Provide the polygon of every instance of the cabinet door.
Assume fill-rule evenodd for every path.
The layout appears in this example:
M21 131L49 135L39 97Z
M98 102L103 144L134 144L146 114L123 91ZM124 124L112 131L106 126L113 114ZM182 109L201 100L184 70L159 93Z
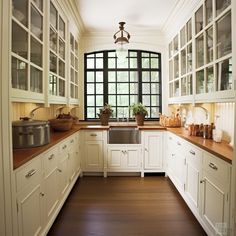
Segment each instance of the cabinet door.
M185 191L189 200L190 200L192 206L197 210L199 209L199 201L200 177L200 170L190 162L187 162L186 165L186 180Z
M184 189L185 182L186 176L186 171L185 158L181 153L177 153L176 151L175 156L175 164L174 171L175 177L177 181L177 183L181 189Z
M59 174L58 171L57 166L55 166L55 167L44 179L45 197L45 211L47 222L49 221L56 208L59 201L59 191L58 186L59 188L58 175Z
M144 157L144 168L147 169L161 169L163 165L162 162L162 154L163 138L162 133L154 132L148 132L144 134L144 148L145 152Z
M86 141L85 146L85 167L88 170L93 170L102 171L103 169L103 141Z
M229 227L227 223L228 221L228 198L226 190L221 186L217 185L217 183L210 177L206 175L204 175L203 184L203 194L202 198L203 202L202 208L202 216L205 223L206 223L213 233L224 230L224 232L228 230L226 229ZM227 235L227 231L226 233L225 235Z
M40 184L39 184L34 187L35 188L28 189L18 196L17 200L18 208L18 217L19 235L22 236L28 236L39 235L40 232L42 228L43 223L42 216L42 198L44 194L42 193Z
M121 147L115 148L111 147L113 148L108 147L108 169L118 169L122 168L122 160L124 157L124 151L119 148Z
M134 169L139 170L141 166L140 157L140 150L136 148L127 148L124 153L124 161L125 159L124 167L128 169Z
M68 176L70 181L72 181L75 176L76 170L76 161L75 163L76 155L76 150L71 150L68 155Z
M59 176L58 180L59 184L59 193L60 197L64 197L63 196L69 185L68 172L68 156L65 157L67 158L61 158L63 159L59 161L58 168Z

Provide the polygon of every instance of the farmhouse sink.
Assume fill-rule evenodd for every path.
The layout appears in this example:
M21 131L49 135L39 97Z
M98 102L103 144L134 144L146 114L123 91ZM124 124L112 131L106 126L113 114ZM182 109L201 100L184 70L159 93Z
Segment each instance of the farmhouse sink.
M108 143L111 144L139 144L141 143L140 132L138 128L136 127L110 127L109 131L108 132Z

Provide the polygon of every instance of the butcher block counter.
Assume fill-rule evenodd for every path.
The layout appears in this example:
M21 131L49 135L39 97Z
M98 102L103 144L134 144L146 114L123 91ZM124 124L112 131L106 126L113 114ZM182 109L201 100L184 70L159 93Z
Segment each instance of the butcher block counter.
M188 135L186 130L182 128L166 128L161 126L156 122L144 123L144 126L136 126L136 122L121 122L117 123L113 122L108 126L103 126L96 124L84 124L74 125L72 129L68 131L62 132L55 132L51 131L50 143L46 145L38 147L22 149L13 149L13 168L16 169L30 160L35 157L39 155L69 136L78 131L82 129L85 130L107 130L111 127L117 126L120 127L136 127L141 130L163 130L163 131L167 130L194 144L203 149L228 162L228 163L232 163L233 155L233 149L226 142L222 141L221 143L217 143L212 140L208 139L203 139L202 137L190 136Z

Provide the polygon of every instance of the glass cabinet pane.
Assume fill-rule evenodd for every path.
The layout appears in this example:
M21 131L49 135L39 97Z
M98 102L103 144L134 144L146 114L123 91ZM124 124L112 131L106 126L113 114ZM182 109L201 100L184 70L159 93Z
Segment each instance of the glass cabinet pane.
M187 22L186 27L187 41L188 43L192 38L192 19L191 19Z
M204 62L204 37L202 33L196 40L196 63L198 69L200 67L203 66Z
M182 78L181 79L181 96L186 96L187 94L187 79L188 78L184 77Z
M36 39L31 36L31 48L30 52L31 56L31 62L32 62L41 67L42 67L42 46Z
M36 68L32 66L30 68L30 90L33 92L41 93L43 92L42 75L42 71L41 71Z
M186 30L185 26L181 29L180 34L180 47L182 48L186 43Z
M49 76L49 94L53 95L57 95L57 77L51 74Z
M38 8L42 11L43 11L43 0L32 0Z
M213 61L213 27L209 28L206 32L206 39L207 49L206 47L207 51L207 63L209 63Z
M72 34L70 34L70 47L73 52L74 50L74 38Z
M206 70L206 91L207 93L212 92L216 91L215 90L215 83L216 81L214 77L214 72L213 67L208 67Z
M218 72L217 74L219 86L219 90L231 90L233 88L232 69L232 58L228 59L218 63L217 66Z
M15 88L25 90L29 89L28 88L28 77L27 64L24 62L13 57L12 58L12 87Z
M50 71L56 73L57 73L57 59L56 55L51 52L50 53Z
M206 25L211 22L213 17L212 8L212 0L206 0L205 3L205 14L206 20L205 18Z
M57 34L51 27L50 30L50 49L51 49L55 52L57 52Z
M75 39L75 55L78 56L78 43Z
M227 8L231 3L231 0L216 0L216 13L217 17L222 11L223 13L223 10Z
M59 17L59 36L64 39L65 39L65 24L61 17Z
M170 60L169 63L169 81L173 80L173 60Z
M174 78L178 78L179 76L179 55L176 55L174 58Z
M191 72L192 70L192 43L188 45L187 48L187 72Z
M197 11L195 14L195 32L196 34L200 32L203 28L203 6L201 6Z
M174 95L174 91L173 84L175 83L171 82L173 83L169 83L169 97L173 97Z
M28 57L28 33L21 27L13 21L12 22L12 51L20 56L25 58L26 60Z
M63 59L65 59L65 45L64 40L63 42L60 38L59 40L59 56Z
M217 39L217 43L216 41L217 47L217 58L219 58L228 54L231 53L232 48L231 35L231 13L229 13L225 15L216 23Z
M64 97L65 95L65 81L61 79L59 79L59 96L60 96Z
M202 71L198 71L196 74L196 93L199 94L204 93L204 70L200 70Z
M41 40L42 40L43 32L43 18L36 8L33 6L31 6L31 31L35 36Z
M174 50L174 54L177 53L179 48L178 43L178 35L176 35L174 39L174 46L173 44Z
M181 52L181 75L187 74L186 73L186 49L183 49Z
M172 43L173 42L171 42L168 47L169 47L169 58L172 57L173 53L173 49L172 45L173 47Z
M180 95L179 86L179 80L178 80L174 82L174 97L178 97Z
M188 75L187 78L187 95L192 95L193 93L193 86L192 75Z
M58 14L56 9L52 3L50 3L50 22L52 26L56 29L57 29L57 14Z
M65 77L65 63L63 61L59 60L59 76L63 77L64 79Z
M27 27L28 25L28 0L12 0L12 15L20 22Z

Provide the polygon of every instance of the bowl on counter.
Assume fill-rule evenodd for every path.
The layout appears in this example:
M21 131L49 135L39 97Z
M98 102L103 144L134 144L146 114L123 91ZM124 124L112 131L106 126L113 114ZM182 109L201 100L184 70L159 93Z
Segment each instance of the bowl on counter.
M67 131L71 129L73 124L73 119L61 119L55 118L57 119L51 119L49 120L50 126L54 131Z

